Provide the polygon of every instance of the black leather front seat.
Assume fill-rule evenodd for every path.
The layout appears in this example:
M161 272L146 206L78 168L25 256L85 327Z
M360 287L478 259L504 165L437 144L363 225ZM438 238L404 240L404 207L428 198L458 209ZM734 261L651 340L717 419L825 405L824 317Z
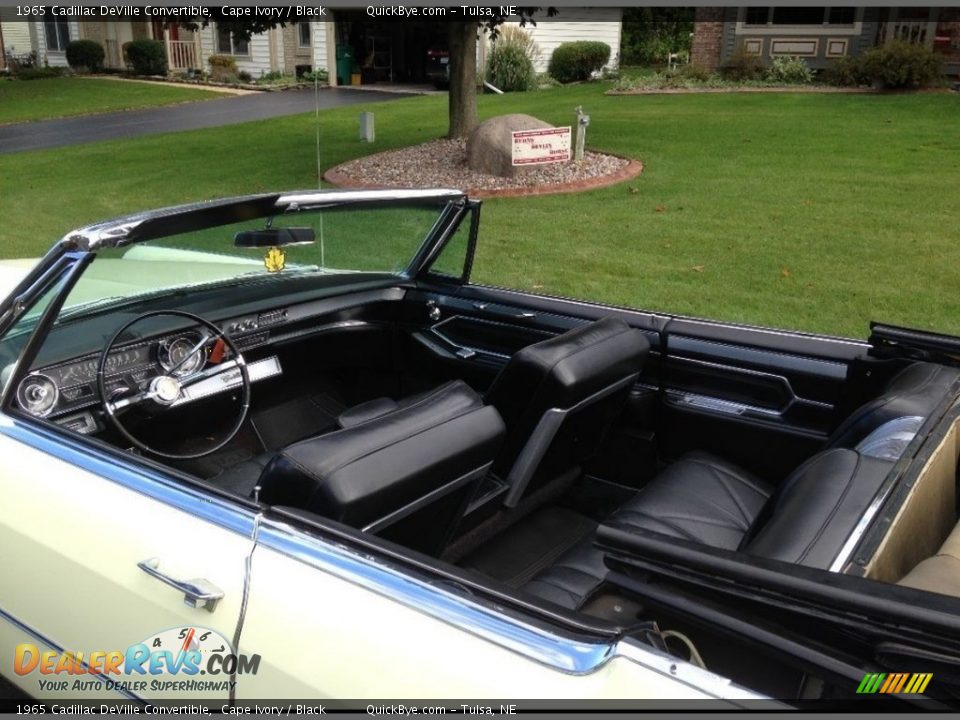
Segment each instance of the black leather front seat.
M515 353L493 382L485 397L485 403L497 408L506 425L506 439L492 469L510 487L504 503L511 507L542 482L578 464L596 452L607 428L622 404L642 368L650 346L644 334L613 317L587 324L541 342L530 345ZM419 395L397 401L387 398L379 398L351 408L337 419L342 428L402 410L423 396ZM562 427L565 431L562 442L554 443ZM544 461L548 456L554 461L549 466Z
M362 421L342 430L294 443L276 454L264 470L259 481L262 502L305 510L396 541L414 549L434 554L442 548L478 485L490 467L503 439L504 425L495 408L484 406L479 396L462 381L450 382L396 411Z

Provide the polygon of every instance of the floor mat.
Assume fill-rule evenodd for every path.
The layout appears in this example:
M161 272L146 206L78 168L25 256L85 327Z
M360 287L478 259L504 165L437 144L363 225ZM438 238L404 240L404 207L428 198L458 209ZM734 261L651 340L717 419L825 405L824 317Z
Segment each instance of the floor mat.
M299 440L336 428L336 416L346 408L327 394L320 394L307 398L297 398L256 413L252 419L256 430L267 450L277 450Z
M564 552L596 529L598 523L566 507L550 506L536 511L465 558L460 565L477 571L513 587L521 587L541 570L549 566Z

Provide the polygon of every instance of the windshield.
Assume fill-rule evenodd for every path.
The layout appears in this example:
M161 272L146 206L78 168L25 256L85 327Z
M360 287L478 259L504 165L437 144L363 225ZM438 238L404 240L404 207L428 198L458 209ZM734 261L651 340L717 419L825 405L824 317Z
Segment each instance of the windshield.
M294 212L168 236L126 247L102 249L67 298L61 319L132 297L228 281L239 278L281 278L304 273L402 273L435 225L446 202L434 201L384 206L356 205ZM238 247L237 233L256 231L279 231L286 227L308 231L296 233L297 244L272 243L270 234L258 233L258 240L254 247Z

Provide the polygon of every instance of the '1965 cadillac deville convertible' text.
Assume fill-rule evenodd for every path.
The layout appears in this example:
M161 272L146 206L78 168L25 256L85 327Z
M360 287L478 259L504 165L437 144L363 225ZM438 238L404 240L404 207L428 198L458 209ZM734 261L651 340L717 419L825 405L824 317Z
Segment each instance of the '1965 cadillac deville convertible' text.
M299 192L257 195L148 212L69 232L33 269L23 267L0 311L0 544L0 673L35 697L205 698L226 703L269 698L715 699L736 706L758 699L846 701L871 695L894 705L953 702L960 688L960 535L957 508L959 338L877 324L865 342L756 328L529 294L470 283L481 205L455 190Z

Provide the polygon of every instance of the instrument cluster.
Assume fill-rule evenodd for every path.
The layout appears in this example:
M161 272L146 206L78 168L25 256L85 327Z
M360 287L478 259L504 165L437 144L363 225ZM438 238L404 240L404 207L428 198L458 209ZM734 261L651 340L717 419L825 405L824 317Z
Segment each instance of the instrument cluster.
M206 350L198 345L200 333L188 333L121 348L109 355L105 364L105 386L109 397L119 396L139 387L160 374L170 374L180 377L186 376L202 368L206 359ZM93 355L69 362L43 368L30 373L20 383L17 390L17 402L22 409L37 417L47 417L75 411L99 401L96 384L99 356Z

